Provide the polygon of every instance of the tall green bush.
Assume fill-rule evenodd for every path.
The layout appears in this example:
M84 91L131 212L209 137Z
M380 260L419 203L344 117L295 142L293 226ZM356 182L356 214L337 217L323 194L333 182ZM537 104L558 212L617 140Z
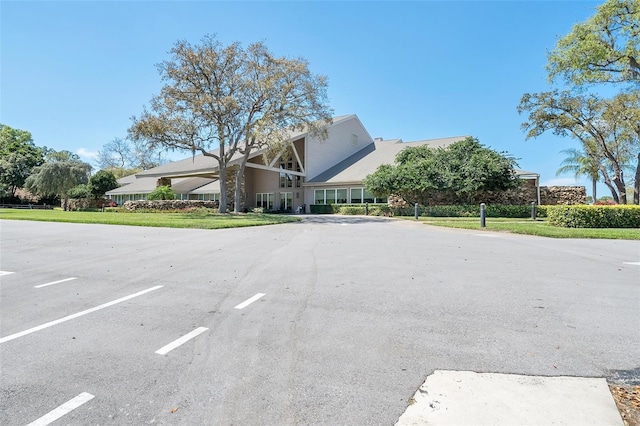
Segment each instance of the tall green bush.
M563 205L561 206L548 206L548 213L549 223L554 226L577 228L640 228L640 206L636 205Z
M147 200L171 200L175 199L175 194L172 190L170 186L166 185L164 186L159 186L147 196Z

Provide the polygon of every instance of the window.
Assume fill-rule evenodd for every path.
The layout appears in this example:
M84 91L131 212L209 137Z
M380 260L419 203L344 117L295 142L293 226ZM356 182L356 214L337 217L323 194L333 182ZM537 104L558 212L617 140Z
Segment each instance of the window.
M212 193L208 194L198 194L198 200L203 201L219 201L220 197L220 194L218 193Z
M281 192L280 195L280 210L284 212L291 212L292 208L293 200L293 193L291 192Z
M352 134L351 137L351 144L355 147L359 146L358 145L358 135L354 134Z
M371 204L380 203L387 203L387 198L385 197L377 198L363 188L351 188L350 192L351 196L350 199L350 203L354 204L373 203Z
M286 171L294 171L294 164L291 152L287 151L288 152L283 153L280 159L280 169L283 170L280 174L280 188L293 188L294 174L286 173Z
M346 204L347 202L347 189L337 189L336 192L336 203L341 204Z
M363 189L361 188L352 188L350 192L351 192L351 198L350 202L353 204L358 204L362 203L362 197Z
M274 198L274 194L272 193L257 193L256 196L256 207L263 208L267 210L273 210Z
M347 204L347 189L321 189L319 190L315 190L315 204Z

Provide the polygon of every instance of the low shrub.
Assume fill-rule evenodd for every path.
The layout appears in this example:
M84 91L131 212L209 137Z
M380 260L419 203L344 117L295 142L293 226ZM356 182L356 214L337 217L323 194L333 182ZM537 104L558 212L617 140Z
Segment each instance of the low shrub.
M554 226L576 228L640 228L640 206L636 205L560 205L556 206L547 206L549 223Z
M480 217L480 205L440 205L438 206L419 206L418 216L429 217ZM531 218L531 205L498 205L486 204L485 209L486 217L519 218ZM400 216L415 216L415 207L405 207L403 208L391 208L392 215ZM536 217L546 217L547 213L546 206L536 206Z
M217 209L220 204L216 201L184 200L139 200L137 201L126 201L123 206L127 212L144 212L167 211L184 211L187 209L198 208Z
M359 206L349 205L347 206L341 206L339 210L339 213L345 215L364 215L365 213L365 206Z
M171 187L167 185L159 186L147 195L147 200L172 200L176 199L176 195L173 191Z
M313 214L330 214L335 213L338 211L334 211L334 207L333 205L325 204L313 204L311 205L310 206L310 213Z

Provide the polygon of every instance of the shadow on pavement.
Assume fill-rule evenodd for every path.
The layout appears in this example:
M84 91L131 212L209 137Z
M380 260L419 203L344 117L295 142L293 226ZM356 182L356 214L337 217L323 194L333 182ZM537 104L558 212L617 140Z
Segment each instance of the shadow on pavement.
M325 215L301 215L302 219L300 223L336 224L352 224L375 223L390 221L391 219L386 217L368 216L353 216L335 215L327 214Z

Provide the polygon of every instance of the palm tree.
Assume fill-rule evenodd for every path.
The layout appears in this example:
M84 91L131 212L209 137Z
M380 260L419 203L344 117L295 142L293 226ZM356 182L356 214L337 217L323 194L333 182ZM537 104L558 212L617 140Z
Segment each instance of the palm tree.
M591 178L592 186L593 202L597 201L596 190L596 185L600 178L601 156L598 155L595 144L585 144L582 150L573 148L560 151L568 156L562 161L561 166L557 171L556 176L567 173L574 173L575 178L585 176Z

